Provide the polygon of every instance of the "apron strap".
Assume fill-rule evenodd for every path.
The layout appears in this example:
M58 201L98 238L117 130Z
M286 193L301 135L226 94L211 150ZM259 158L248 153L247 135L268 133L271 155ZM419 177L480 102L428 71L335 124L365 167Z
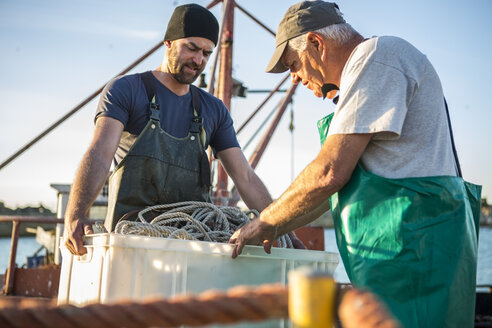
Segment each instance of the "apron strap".
M199 134L201 143L205 148L206 138L206 133L203 127L203 119L201 116L201 104L199 92L198 88L190 83L190 91L192 96L192 100L193 112L194 116L191 121L189 130L190 132ZM200 160L200 167L202 184L210 189L211 186L211 182L210 165L208 157L205 151L203 151Z
M447 103L445 97L444 100L447 117L448 125L450 133L451 138L452 148L454 155L456 164L457 172L459 177L462 177L462 173L458 157L455 145L452 129L449 112Z
M202 131L203 123L203 119L201 116L201 103L198 88L190 83L190 90L192 97L193 115L194 115L191 121L189 131L193 133L198 133L199 135Z
M147 71L145 72L140 74L142 81L144 84L149 103L150 118L155 121L159 121L159 106L160 105L155 102L155 80L153 76L152 71Z
M192 97L192 104L194 111L194 116L201 116L201 104L199 92L197 87L191 84L190 85L190 89Z

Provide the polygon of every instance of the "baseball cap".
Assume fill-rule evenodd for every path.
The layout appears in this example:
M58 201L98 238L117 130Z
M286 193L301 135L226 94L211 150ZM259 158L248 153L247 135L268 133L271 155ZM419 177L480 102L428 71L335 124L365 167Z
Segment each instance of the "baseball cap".
M297 4L293 5L288 9L280 23L276 35L276 47L273 55L266 69L266 72L273 73L279 73L289 70L281 62L281 57L287 46L289 40L308 32L317 30L324 27L335 24L340 24L345 22L337 4L318 0L316 1L304 1Z
M218 22L214 15L207 9L197 4L187 4L176 7L169 21L165 35L164 41L171 41L183 38L192 37L202 37L211 40L216 46L218 40L219 26Z

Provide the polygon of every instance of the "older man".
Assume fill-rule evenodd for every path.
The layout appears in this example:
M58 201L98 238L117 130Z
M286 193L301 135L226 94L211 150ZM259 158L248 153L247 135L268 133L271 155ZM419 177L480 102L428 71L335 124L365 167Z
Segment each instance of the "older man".
M272 200L264 185L251 168L239 147L229 112L220 100L192 85L203 70L218 40L219 23L210 11L196 4L188 4L176 7L169 22L164 40L166 54L160 67L155 70L143 73L118 77L107 85L100 99L95 120L96 125L93 140L81 163L74 180L65 217L65 244L72 253L83 255L86 251L82 244L82 235L93 232L88 217L90 207L106 180L113 157L115 168L110 178L108 210L105 225L108 231L114 230L116 223L124 214L147 206L193 200L200 201L209 201L210 174L205 149L210 145L235 183L246 204L251 208L263 210ZM296 247L304 246L292 235Z
M334 113L318 122L323 145L319 154L302 172L282 196L261 213L260 218L236 232L230 240L235 246L233 258L240 254L244 245L262 243L268 253L275 237L310 222L331 206L334 219L338 246L349 277L354 285L371 289L382 297L405 327L467 327L473 325L475 295L477 232L480 187L466 182L462 179L453 141L450 123L439 77L426 57L408 42L396 37L375 37L366 39L346 23L336 4L320 1L306 1L290 7L280 23L276 38L276 49L267 69L271 74L290 70L293 82L305 84L318 97L331 97L337 105Z

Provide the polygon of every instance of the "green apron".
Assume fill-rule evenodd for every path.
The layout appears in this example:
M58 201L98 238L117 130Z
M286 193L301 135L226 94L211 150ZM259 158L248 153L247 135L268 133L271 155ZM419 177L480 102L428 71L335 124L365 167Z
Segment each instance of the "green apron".
M201 201L210 202L210 172L208 158L202 143L203 120L200 114L201 105L198 91L195 86L190 85L194 115L191 122L188 135L183 138L176 138L163 131L160 124L159 106L155 101L155 79L150 71L141 75L150 103L149 107L150 119L138 138L126 132L123 133L121 142L132 144L130 150L114 170L110 178L109 187L108 211L105 222L105 228L109 231L113 231L119 219L124 215L133 211L137 211L149 206L186 201Z
M394 179L388 179L365 171L359 164L355 169L349 182L337 193L331 196L330 200L338 247L349 278L354 286L371 290L381 297L404 327L473 327L474 320L477 254L481 187L467 182L457 176L440 176ZM333 113L318 122L318 126L323 144Z

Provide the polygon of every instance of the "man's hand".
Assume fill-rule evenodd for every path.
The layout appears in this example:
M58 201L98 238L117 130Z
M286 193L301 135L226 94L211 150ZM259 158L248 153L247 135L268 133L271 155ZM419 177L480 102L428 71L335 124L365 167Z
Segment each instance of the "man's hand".
M235 244L232 255L232 258L236 258L239 254L240 255L243 249L246 244L253 245L259 245L263 244L264 249L266 253L270 254L271 248L273 243L276 238L276 227L267 223L263 221L259 217L253 220L241 228L236 231L230 238L229 243Z
M72 254L77 255L83 255L87 253L87 249L83 245L82 239L83 235L88 234L92 234L93 232L92 226L90 220L86 218L82 218L80 219L72 220L65 223L64 235L65 245Z

